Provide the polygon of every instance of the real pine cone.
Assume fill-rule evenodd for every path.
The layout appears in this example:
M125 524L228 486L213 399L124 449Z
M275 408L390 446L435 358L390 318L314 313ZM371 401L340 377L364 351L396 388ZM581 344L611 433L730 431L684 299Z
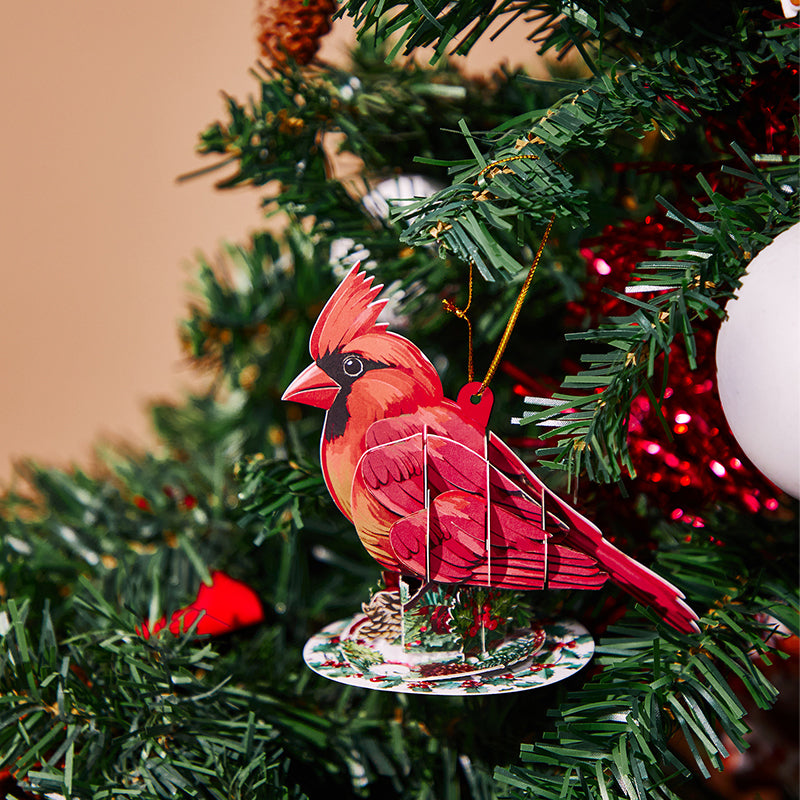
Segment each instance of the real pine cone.
M331 30L331 17L337 6L336 0L273 0L260 0L257 24L259 33L258 40L263 54L276 65L284 64L290 58L300 65L305 65L310 62L319 49L321 37Z

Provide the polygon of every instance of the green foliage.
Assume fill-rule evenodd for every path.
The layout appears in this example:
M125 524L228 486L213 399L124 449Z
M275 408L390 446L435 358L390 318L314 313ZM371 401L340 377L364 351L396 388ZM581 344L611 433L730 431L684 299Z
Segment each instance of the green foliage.
M744 90L745 82L729 80L740 75L743 68L751 74L769 58L785 65L793 53L790 28L776 24L772 31L758 31L752 14L744 14L724 32L724 36L741 38L743 63L729 59L729 45L714 38L696 46L686 39L651 54L649 60L609 61L601 54L596 63L587 56L593 76L571 87L544 114L540 109L519 116L483 134L462 124L462 131L472 149L472 159L437 161L438 166L447 166L452 178L451 185L431 198L402 210L405 218L414 217L403 239L413 245L430 244L432 235L439 246L476 265L487 280L507 279L528 268L511 245L519 236L520 219L528 229L542 230L552 214L573 226L588 223L591 206L587 190L577 177L571 161L577 151L584 155L608 146L620 135L638 138L657 127L666 139L674 139L686 128L697 123L702 113L718 110L733 102ZM601 41L604 33L590 28L585 32Z
M376 573L321 486L320 473L261 457L242 462L235 485L230 463L222 494L203 495L205 456L188 455L176 440L182 459L135 458L119 464L116 473L101 480L31 467L37 500L8 495L3 503L1 577L5 599L0 616L0 765L12 769L20 782L38 791L57 791L68 797L314 797L324 790L340 796L361 796L370 787L389 786L396 793L431 791L469 764L474 785L491 784L479 758L459 762L449 744L431 736L413 708L397 719L397 700L387 695L372 699L313 677L303 668L300 650L307 637L325 621L352 612L352 597L364 597ZM208 568L220 568L256 589L267 610L264 624L214 641L164 632L147 640L138 633L144 620L167 616L191 600Z
M256 171L250 158L241 157L232 183L278 179L277 207L313 220L314 236L348 235L377 258L387 279L399 276L407 287L423 280L429 294L409 299L422 333L433 311L428 298L454 278L464 283L466 268L451 261L473 262L490 287L489 304L478 286L477 364L486 363L551 214L557 217L549 247L554 256L539 267L532 317L543 317L545 307L575 296L575 250L582 235L608 220L608 186L597 162L609 170L616 152L640 157L648 130L662 133L657 153L668 160L698 147L697 130L702 114L721 113L738 99L764 64L789 65L798 62L791 27L768 19L758 7L719 4L709 23L697 24L688 3L680 3L666 16L639 4L499 3L490 11L479 2L453 5L394 4L352 3L345 7L381 46L391 32L414 48L434 36L442 47L471 25L476 34L504 16L541 21L533 35L544 51L578 45L591 73L582 81L535 83L516 73L494 78L493 92L463 79L445 65L434 71L381 64L370 44L350 74L327 67L310 74L297 71L269 72L262 77L262 103L231 107L231 123L211 127L202 140L207 151L224 152L229 140L236 152L269 120L298 118L315 127L315 141L334 130L344 136L342 147L363 156L366 175L384 166L381 154L406 164L410 153L403 145L386 150L387 134L416 147L415 161L449 173L449 185L434 195L398 209L394 217L402 228L376 227L339 181L329 174L314 188L284 177L289 165L308 164L304 140L275 150L285 166ZM754 253L797 216L796 168L787 166L762 173L747 170L756 187L737 213L722 192L712 193L711 213L721 253L707 264L691 254L689 268L680 248L669 254L682 274L668 276L659 262L660 276L688 286L644 305L633 296L631 316L609 321L602 331L573 334L572 339L612 341L611 352L583 353L591 368L569 379L565 388L587 391L555 396L560 405L529 417L543 422L568 409L577 409L558 421L558 444L540 452L548 466L576 475L585 469L594 481L613 481L632 468L625 444L631 400L642 390L660 396L652 371L658 354L666 356L679 335L692 358L692 326L723 300L747 266L743 253ZM731 224L747 239L750 224L762 225L761 236L729 248L723 238ZM687 221L692 252L710 253L709 234ZM332 111L314 115L322 93ZM706 178L697 174L696 193L706 192ZM398 259L398 239L412 246ZM435 245L444 261L428 257ZM706 272L723 273L722 282Z
M759 57L753 53L752 41L760 38L761 10L775 11L771 5L755 2L725 2L718 0L707 3L701 15L691 2L680 1L665 9L661 4L612 2L602 0L583 0L567 2L560 0L463 0L456 4L438 0L397 0L393 2L370 0L346 0L338 13L354 17L360 37L369 37L380 43L393 42L393 48L387 60L402 52L410 54L420 47L433 46L432 62L437 63L449 53L464 55L484 36L497 37L511 24L528 25L528 39L537 45L540 52L578 47L584 57L590 49L596 49L599 55L610 51L609 57L635 54L650 58L668 42L674 49L690 53L704 47L717 47L727 62L729 54L721 49L731 31L735 31L734 49L744 65ZM701 59L695 63L699 71L708 66ZM785 53L787 47L778 44L777 51Z
M713 534L660 552L656 562L694 601L708 608L700 620L701 633L691 636L680 635L658 621L655 631L647 620L627 619L625 625L611 627L595 649L602 669L550 713L556 724L537 744L521 746L522 766L496 770L495 776L520 790L513 796L591 800L618 798L679 798L681 783L697 774L708 777L710 768L720 769L731 747L742 751L748 747L744 705L730 685L732 676L741 681L760 708L769 708L778 694L758 666L785 655L772 650L768 641L780 618L794 633L800 621L796 589L786 596L781 586L791 568L788 562L766 569L752 560L752 537L760 533L758 524L734 531L723 517L715 523L725 530L725 548L715 545ZM781 544L794 551L793 535L788 526L782 529ZM676 750L677 743L685 741L690 757L688 763Z
M749 172L727 168L727 172L749 180L749 192L735 201L712 189L700 174L699 178L709 193L709 202L700 208L704 221L692 220L666 203L671 215L690 230L683 242L660 254L657 260L642 262L628 287L635 293L648 289L659 294L644 302L632 294L623 298L633 307L630 316L612 318L599 329L566 335L569 340L604 344L603 350L585 353L580 359L589 367L565 379L563 388L573 391L553 395L557 402L537 412L525 412L530 423L556 419L558 425L543 434L559 436L556 446L540 450L538 454L554 459L548 464L579 474L584 467L592 480L607 481L620 479L624 468L631 474L635 473L627 447L627 416L632 399L656 383L656 355L667 354L679 338L692 366L695 362L694 324L712 314L723 315L724 302L731 297L749 260L783 230L796 223L800 185L795 158L789 164L758 170L739 148L735 148L750 168ZM658 400L663 399L668 371L662 371Z
M219 676L215 666L220 656L208 645L191 645L190 637L158 639L137 647L130 620L120 616L117 610L87 585L87 598L82 600L91 616L102 615L110 624L57 642L49 614L45 609L38 646L26 621L30 606L9 601L6 619L11 628L2 641L3 752L5 761L13 766L18 779L27 780L35 792L58 791L69 797L169 797L193 795L205 784L204 797L268 797L285 782L284 737L301 734L303 746L323 751L329 731L315 716L288 713L274 698L240 691ZM111 720L125 720L121 728L107 725ZM294 789L288 796L305 796Z
M482 130L506 126L509 114L529 119L558 98L557 91L548 86L526 87L518 73L501 72L487 80L467 79L445 64L433 71L410 63L404 66L387 65L370 46L356 54L350 72L324 65L313 71L259 69L260 97L243 104L227 97L227 120L214 123L201 134L199 149L204 154L226 156L212 168L232 167L234 172L217 184L223 189L245 184L266 187L265 204L271 212L284 211L291 220L311 227L311 237L350 239L378 259L385 279L401 278L406 286L419 279L434 293L453 277L442 273L442 263L432 259L430 249L409 250L398 239L399 225L375 218L351 195L368 191L367 179L412 167L412 161L424 165L420 170L434 179L448 179L438 154L445 151L460 161L470 162L475 145L457 133L466 115ZM358 156L364 164L361 177L343 184L329 163L333 146ZM535 217L531 222L514 226L511 248L515 266L536 243L542 232ZM563 264L556 270L544 267L556 289L575 292L575 285ZM427 232L437 220L424 227L421 241L408 239L413 244L436 245ZM514 287L502 296L507 306ZM492 287L495 294L504 287Z

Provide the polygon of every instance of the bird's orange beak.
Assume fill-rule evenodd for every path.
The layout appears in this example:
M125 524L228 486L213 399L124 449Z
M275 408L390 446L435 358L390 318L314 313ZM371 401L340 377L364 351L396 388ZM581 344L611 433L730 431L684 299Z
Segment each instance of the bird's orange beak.
M283 394L281 399L309 405L327 410L333 402L340 388L327 374L313 362L295 378Z

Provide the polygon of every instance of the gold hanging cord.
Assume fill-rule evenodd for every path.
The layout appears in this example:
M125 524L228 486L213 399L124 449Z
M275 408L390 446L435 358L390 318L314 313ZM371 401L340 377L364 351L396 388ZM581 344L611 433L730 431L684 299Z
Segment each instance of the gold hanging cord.
M472 329L471 322L467 315L469 309L472 301L473 281L473 260L470 260L469 267L469 279L468 298L466 306L461 310L450 299L443 299L442 304L446 312L452 313L457 317L466 321L468 329L468 382L472 382L474 378L473 351L472 338Z
M555 213L553 213L546 228L535 256L519 294L500 341L493 359L477 393L478 396L485 390L495 374L504 353L540 260L543 251L555 220ZM468 382L472 382L474 377L472 338L472 326L467 314L472 301L473 283L473 259L469 264L469 285L467 306L460 310L453 302L447 299L441 300L445 311L452 313L467 322L468 330ZM519 155L509 157L492 163L483 168L474 182L476 184L484 173L501 164L511 161L523 159L539 159L534 155Z

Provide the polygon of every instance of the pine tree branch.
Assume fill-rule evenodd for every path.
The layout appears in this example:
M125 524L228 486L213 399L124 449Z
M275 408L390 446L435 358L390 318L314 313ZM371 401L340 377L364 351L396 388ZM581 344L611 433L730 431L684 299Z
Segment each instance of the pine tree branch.
M669 140L683 127L698 120L701 113L718 110L735 99L735 91L709 64L721 61L721 47L718 43L704 52L689 54L666 49L655 53L652 61L613 65L608 74L598 71L580 90L564 96L543 115L530 114L527 126L522 119L511 129L498 129L482 136L470 132L467 136L485 146L469 164L451 162L452 185L433 197L404 208L398 215L411 222L402 239L412 245L436 243L465 261L473 260L487 279L498 279L503 272L512 276L527 268L518 255L512 255L506 243L514 238L509 220L524 219L528 225L542 227L551 214L575 224L588 222L588 198L568 169L569 154L577 150L584 153L607 146L610 136L622 133L638 137L657 126ZM774 28L780 36L760 38L748 30L743 40L758 43L753 52L741 55L750 69L775 54L786 64L789 29ZM742 64L727 65L738 74Z
M634 308L629 316L612 318L600 328L568 335L568 339L603 346L603 351L583 356L590 367L564 379L564 389L537 412L526 411L522 421L546 425L542 437L556 437L556 445L538 451L548 466L576 473L583 466L593 481L617 481L625 470L634 475L627 444L627 423L632 400L654 382L656 356L667 353L681 339L691 364L693 360L692 326L712 313L721 316L723 303L732 295L751 258L779 233L794 223L797 215L798 180L796 169L789 165L761 171L749 162L750 192L744 197L732 201L706 184L710 202L700 210L708 217L702 222L690 219L666 203L669 214L688 228L689 236L682 244L660 254L658 260L642 262L622 297ZM536 406L541 398L528 397L527 403ZM648 297L647 301L636 299L641 295Z
M647 622L626 618L624 626L612 627L596 648L602 670L569 696L559 709L552 712L556 727L538 743L521 745L522 765L496 770L495 777L513 787L512 796L578 800L680 797L679 785L694 773L708 777L710 768L720 769L731 748L741 751L748 747L744 705L729 684L738 677L754 701L763 709L771 706L778 694L757 665L782 656L767 641L777 625L772 612L791 620L791 630L798 630L798 598L795 590L788 597L749 567L753 530L729 538L723 551L712 542L713 534L689 545L685 543L661 552L657 561L663 572L690 594L695 605L708 602L708 611L701 619L702 634L690 637L674 633L658 621L654 632ZM675 748L684 741L691 756L687 764ZM792 556L782 564L788 569Z
M588 40L601 58L636 53L649 57L662 41L672 43L675 50L683 48L690 54L711 43L727 45L729 29L740 31L754 23L758 25L764 11L773 12L772 5L744 0L732 3L715 2L700 17L692 3L686 0L673 4L667 11L659 6L595 0L564 1L560 0L505 0L498 2L467 0L454 4L435 0L399 0L377 3L372 0L346 0L337 14L352 16L360 38L371 37L379 45L392 44L391 59L399 54L410 55L419 47L433 47L432 64L454 54L465 55L484 35L497 39L510 24L527 25L530 31L527 38L537 45L540 53L556 50L561 55Z

